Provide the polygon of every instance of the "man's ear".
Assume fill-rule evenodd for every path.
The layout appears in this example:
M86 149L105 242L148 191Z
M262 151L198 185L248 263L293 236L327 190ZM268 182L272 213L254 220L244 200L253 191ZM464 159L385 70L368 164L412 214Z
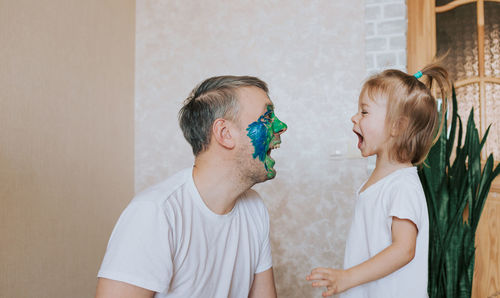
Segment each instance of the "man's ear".
M231 129L232 127L227 120L221 118L217 118L214 122L212 126L212 134L215 140L222 146L228 149L233 149L235 146L235 141L231 133Z
M408 118L406 117L400 117L395 121L393 122L390 133L392 137L395 137L400 135L407 129L408 125Z

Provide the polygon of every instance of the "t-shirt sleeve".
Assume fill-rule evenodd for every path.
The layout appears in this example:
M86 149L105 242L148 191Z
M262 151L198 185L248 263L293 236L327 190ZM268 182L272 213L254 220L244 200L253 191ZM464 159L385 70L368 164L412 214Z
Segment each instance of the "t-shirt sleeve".
M264 204L262 203L263 225L262 234L262 240L260 248L260 255L258 264L256 270L255 274L263 272L267 270L272 267L272 257L270 241L270 232L269 215L267 210Z
M387 221L389 230L391 229L392 221L392 217L397 217L401 219L406 219L411 221L416 225L418 230L420 230L422 222L422 215L426 208L424 208L426 203L425 196L418 185L403 182L395 185L391 191L386 205L388 217L389 220Z
M165 217L163 210L156 203L147 201L132 202L122 213L111 235L107 248L98 276L127 283L156 292L167 292L173 272L172 256L174 251L172 245L172 231Z

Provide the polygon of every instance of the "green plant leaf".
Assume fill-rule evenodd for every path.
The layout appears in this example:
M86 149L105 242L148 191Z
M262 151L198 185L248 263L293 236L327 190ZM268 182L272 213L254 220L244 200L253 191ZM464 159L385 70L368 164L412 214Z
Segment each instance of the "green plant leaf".
M429 258L428 293L430 298L460 298L470 297L474 267L475 239L475 232L493 179L500 174L500 164L492 170L494 164L493 155L489 156L484 167L481 172L481 151L486 141L489 131L489 126L481 140L473 116L473 110L471 110L465 128L457 111L456 94L452 92L453 108L451 113L450 131L449 136L444 132L448 131L443 127L443 132L431 149L423 167L418 171L426 197L429 215ZM468 205L469 211L468 221L464 223L463 218L464 210ZM457 142L453 163L451 159L455 138ZM450 116L446 113L446 120Z
M476 230L479 223L480 217L486 201L491 185L493 181L500 173L500 164L498 164L492 172L491 170L494 162L492 154L490 154L483 170L483 175L481 178L478 194L477 205L473 211L477 214L474 216L478 219L474 224L474 230Z
M457 117L457 103L455 90L453 86L452 87L452 115L450 131L449 136L447 142L447 155L448 167L450 166L449 161L453 148L455 138L457 123L456 121ZM445 131L445 135L447 133L446 129ZM448 117L445 118L448 119Z
M489 126L488 124L488 127L484 135L483 136L483 137L480 144L480 149L481 151L485 143L491 127L491 123Z

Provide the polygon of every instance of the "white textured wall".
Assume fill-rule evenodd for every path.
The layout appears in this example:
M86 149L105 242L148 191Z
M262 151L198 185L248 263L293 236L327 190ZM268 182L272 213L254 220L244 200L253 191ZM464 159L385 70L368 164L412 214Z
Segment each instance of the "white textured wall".
M315 265L342 267L345 239L350 223L354 200L354 192L368 175L367 161L359 158L350 118L357 108L357 98L361 83L365 78L365 1L284 1L199 1L137 1L136 22L136 192L192 164L193 160L190 148L180 132L176 117L182 101L196 84L209 76L229 74L258 76L269 84L271 99L275 102L277 115L290 127L282 137L281 149L273 152L278 173L276 179L254 187L262 194L271 216L273 257L278 292L281 297L320 297L321 290L312 289L304 278Z

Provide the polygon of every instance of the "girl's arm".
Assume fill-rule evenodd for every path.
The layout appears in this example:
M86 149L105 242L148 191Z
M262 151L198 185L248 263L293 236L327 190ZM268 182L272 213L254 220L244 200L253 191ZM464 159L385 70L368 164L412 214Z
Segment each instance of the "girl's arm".
M329 268L316 268L312 270L311 274L306 277L306 280L313 281L312 287L327 287L327 291L323 292L324 297L339 293L356 286L384 277L406 265L414 258L416 243L416 239L418 231L416 225L410 220L393 217L391 226L392 234L392 244L376 255L368 260L358 265L346 270L341 270Z

